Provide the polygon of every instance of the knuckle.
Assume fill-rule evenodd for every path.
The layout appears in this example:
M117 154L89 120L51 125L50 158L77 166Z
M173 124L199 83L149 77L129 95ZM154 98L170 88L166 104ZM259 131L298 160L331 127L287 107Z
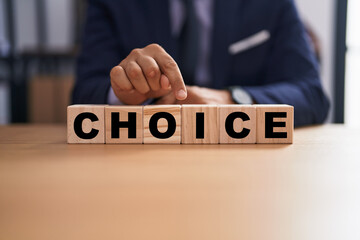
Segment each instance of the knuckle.
M117 67L113 67L110 72L110 78L112 79L116 78L120 76L120 70L121 70L120 68L116 66Z
M177 68L177 63L173 60L169 60L165 62L164 66L163 66L165 70L172 70L176 68Z
M163 49L159 44L153 43L147 46L147 47L151 49L158 50L162 50Z
M130 69L129 72L129 76L134 79L138 78L139 76L139 71L135 69Z
M128 61L128 57L124 59L120 62L119 66L123 66L122 67L126 66Z
M141 55L141 49L137 48L136 48L132 50L130 54L131 55L136 57L140 55Z
M139 77L140 76L140 72L139 69L135 68L135 67L131 65L127 68L127 72L130 78L135 79Z
M159 75L160 72L158 68L154 67L149 67L149 69L147 69L146 74L147 78L153 79L154 78Z

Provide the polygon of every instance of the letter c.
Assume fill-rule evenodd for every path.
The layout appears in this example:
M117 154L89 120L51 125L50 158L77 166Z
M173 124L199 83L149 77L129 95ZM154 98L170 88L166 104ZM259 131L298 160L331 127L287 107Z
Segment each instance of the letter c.
M234 120L237 118L239 118L243 120L243 121L247 121L251 119L249 117L246 113L242 112L234 112L230 114L229 114L225 122L225 128L228 135L233 138L238 139L242 139L248 136L250 132L250 130L246 128L242 128L244 129L240 132L235 132L234 127Z
M100 130L94 129L92 128L90 132L89 133L85 133L82 128L82 124L85 119L89 119L93 122L95 122L99 120L97 116L93 113L89 112L82 112L84 113L81 113L75 118L74 123L74 129L75 133L79 138L89 140L94 138L98 135L99 131Z

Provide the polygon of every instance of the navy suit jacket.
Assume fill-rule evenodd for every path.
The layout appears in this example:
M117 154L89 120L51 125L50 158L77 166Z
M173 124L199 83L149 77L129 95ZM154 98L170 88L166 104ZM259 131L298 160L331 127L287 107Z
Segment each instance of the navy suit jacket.
M303 25L300 20L293 0L216 0L214 8L214 20L211 53L211 62L212 88L219 89L229 86L242 86L258 104L278 104L282 103L293 105L295 109L295 126L322 123L328 114L329 102L323 91L319 76L318 65ZM169 12L169 2L165 0L89 0L86 24L82 47L77 66L77 78L73 94L73 103L102 104L107 103L107 96L110 86L109 71L130 53L131 49L144 47L152 43L158 43L176 60L178 59L177 42L172 36L171 31ZM257 46L232 56L228 50L230 45L255 34L263 30L268 30L271 36L269 40Z

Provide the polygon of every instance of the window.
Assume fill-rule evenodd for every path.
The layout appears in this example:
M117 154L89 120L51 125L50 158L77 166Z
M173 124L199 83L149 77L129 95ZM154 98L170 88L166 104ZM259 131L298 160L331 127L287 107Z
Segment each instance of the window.
M360 127L360 30L359 26L360 20L360 0L348 0L347 35L347 42L346 65L345 88L345 123L350 126L355 127Z

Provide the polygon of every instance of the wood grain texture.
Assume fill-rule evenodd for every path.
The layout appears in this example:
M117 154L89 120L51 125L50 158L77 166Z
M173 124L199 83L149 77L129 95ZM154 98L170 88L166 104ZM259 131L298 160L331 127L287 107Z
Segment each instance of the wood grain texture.
M220 138L220 144L240 144L244 143L251 144L256 144L256 133L257 129L256 122L257 124L256 117L256 109L255 105L222 105L219 109L219 116ZM250 120L244 121L238 118L233 121L234 132L241 132L245 128L250 130L249 134L245 138L239 139L234 138L230 137L225 128L225 123L227 118L230 114L236 112L243 112L248 116Z
M257 113L257 143L264 143L289 144L293 143L294 119L294 110L293 106L287 105L256 105ZM265 130L265 117L266 113L280 113L286 113L286 118L274 118L273 122L285 122L285 127L274 127L272 132L279 133L287 133L287 138L272 138L266 137Z
M219 144L219 127L218 110L218 106L214 105L182 105L182 144ZM204 113L204 138L196 138L196 113Z
M67 107L67 137L68 143L72 143L76 144L83 143L94 143L98 144L105 143L105 105L72 105ZM86 112L95 114L99 120L93 122L88 119L85 119L82 124L82 128L85 133L90 132L93 128L99 131L96 137L92 139L82 139L77 136L74 130L74 120L79 114Z
M105 122L106 140L106 144L123 144L127 143L138 144L143 144L143 106L109 106L105 108ZM136 138L129 138L129 128L119 128L119 138L112 138L111 130L112 126L112 121L111 117L112 113L119 113L119 120L122 122L128 122L128 113L136 113Z
M144 106L143 109L144 128L143 135L143 140L144 144L181 144L181 105L150 105L148 106ZM161 139L154 137L150 131L149 124L151 117L155 114L161 112L166 112L171 114L175 118L176 122L176 129L172 137L165 139ZM168 129L168 124L167 120L163 119L159 119L157 126L159 132L166 132Z
M359 222L360 183L359 146L360 130L333 124L295 129L293 145L276 144L210 145L142 145L66 144L66 125L18 125L0 126L0 239L53 240L106 239L157 240L182 239L231 240L247 239L256 240L317 240L360 239Z

